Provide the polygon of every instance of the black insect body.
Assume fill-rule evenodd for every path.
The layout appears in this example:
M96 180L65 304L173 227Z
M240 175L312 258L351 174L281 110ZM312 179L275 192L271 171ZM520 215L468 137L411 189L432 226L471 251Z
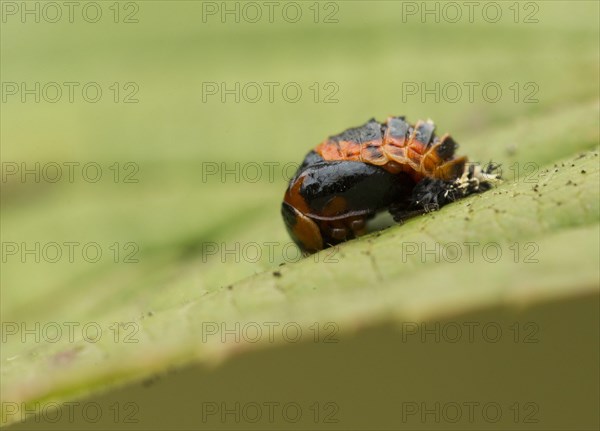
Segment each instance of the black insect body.
M451 202L471 194L488 190L497 177L492 173L495 167L491 165L484 171L478 165L467 164L467 157L455 157L456 142L447 134L439 138L434 135L435 125L430 121L419 121L413 126L404 121L404 117L390 117L384 124L371 120L359 127L349 129L327 139L307 154L302 164L288 185L282 206L282 213L288 232L304 253L311 253L367 233L365 222L381 210L388 210L397 222L413 215L437 209Z

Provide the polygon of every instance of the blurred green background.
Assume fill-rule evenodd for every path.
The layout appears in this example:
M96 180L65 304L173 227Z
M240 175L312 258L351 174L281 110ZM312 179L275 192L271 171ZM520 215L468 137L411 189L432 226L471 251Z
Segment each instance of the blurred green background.
M86 21L77 7L72 24L65 15L55 23L21 14L22 2L2 2L1 58L0 69L3 84L1 121L2 195L2 243L99 243L104 256L96 263L87 263L77 250L73 264L64 256L57 264L2 253L2 321L127 321L185 304L248 276L277 266L286 260L282 250L289 241L278 211L286 184L284 165L300 163L306 152L327 136L375 117L381 121L388 115L405 115L411 120L434 118L439 133L450 132L461 145L461 152L485 163L492 152L486 138L516 126L525 131L534 119L597 104L599 88L599 2L589 1L498 2L502 16L494 23L495 9L484 15L485 2L478 6L470 23L466 6L459 1L462 17L453 24L454 11L437 2L440 15L420 15L425 3L383 1L297 2L302 17L293 24L295 9L282 16L283 2L269 23L268 9L259 1L263 17L253 24L254 11L236 2L144 1L136 2L99 2L102 18L94 24ZM7 164L43 165L56 162L98 163L103 177L94 183L84 180L78 167L72 183L63 178L55 183L6 174ZM62 99L54 103L10 93L12 82L33 88L36 84L78 82L71 104L64 83ZM234 101L234 96L202 95L205 83L224 83L229 88L258 82L264 92L257 101ZM207 163L234 169L236 164L258 163L262 168L259 182L212 175L202 178ZM208 241L227 248L256 242L263 254L257 262L201 252ZM432 88L450 83L447 95L406 94L407 82ZM80 89L88 82L98 83L103 93L98 103L85 102ZM117 161L121 175L132 171L126 165L138 167L135 183L115 182L111 168ZM285 99L280 89L289 82L299 86L303 93L295 104ZM486 100L481 88L489 82L503 91L497 103ZM240 23L230 14L223 23L219 13L222 7L240 8ZM122 262L129 242L138 248L135 264ZM7 344L1 360L21 353L22 343ZM508 142L502 163L511 162L511 150L523 143ZM571 154L554 146L548 162ZM474 100L469 100L466 82L475 83ZM134 89L137 103L124 103L124 97ZM264 83L276 83L272 103ZM274 259L267 254L269 242L276 242ZM272 181L265 163L276 163ZM121 254L118 263L113 262L115 242ZM454 101L455 82L463 91ZM205 13L215 7L220 10L214 15ZM581 122L598 121L588 117Z

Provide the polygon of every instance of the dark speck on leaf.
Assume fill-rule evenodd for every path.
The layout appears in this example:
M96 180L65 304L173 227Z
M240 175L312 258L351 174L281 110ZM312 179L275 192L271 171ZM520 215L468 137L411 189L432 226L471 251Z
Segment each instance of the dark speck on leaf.
M585 174L586 172L583 168L581 171L582 174Z
M280 271L275 271L271 274L273 274L273 276L277 277L281 277L281 275L282 275Z
M142 386L144 387L148 387L153 386L159 379L160 381L160 376L156 375L142 381Z
M229 290L233 290L233 286L232 285L228 285L227 288Z

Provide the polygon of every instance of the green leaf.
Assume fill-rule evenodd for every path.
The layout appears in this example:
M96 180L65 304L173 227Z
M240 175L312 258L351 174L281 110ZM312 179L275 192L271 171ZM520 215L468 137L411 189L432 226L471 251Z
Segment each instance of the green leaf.
M21 23L19 14L2 16L2 82L99 82L106 94L100 103L22 103L18 95L8 95L1 111L2 161L12 163L97 162L106 174L99 183L24 181L17 175L2 181L2 243L100 242L106 256L98 262L40 262L2 254L2 348L0 354L0 426L26 420L13 428L112 428L167 429L230 428L239 424L215 414L204 420L203 407L271 402L300 402L304 413L297 423L281 417L245 423L249 428L430 429L435 423L422 419L422 404L449 406L471 401L500 404L503 414L497 423L483 416L444 424L456 428L598 429L598 399L599 179L598 2L506 2L500 22L488 22L479 15L470 23L465 8L460 22L421 22L418 14L405 19L406 7L422 2L323 2L320 17L337 8L338 23L313 23L314 4L307 2L301 22L203 23L203 7L211 2L137 2L137 24L117 24L108 3L99 23L62 21L58 23ZM497 188L300 261L278 214L287 172L276 168L275 177L254 182L216 175L204 179L203 162L227 169L259 162L296 163L324 137L371 118L384 119L388 115L406 115L409 120L433 118L440 134L449 131L472 162L501 162L504 181ZM218 94L204 104L201 88L206 81L231 85L258 82L299 83L305 95L298 103L260 101L223 104ZM55 423L51 413L30 417L53 402L96 401L104 413L97 422L65 415ZM406 97L403 83L463 89L460 101L422 93ZM111 165L133 161L139 168L138 183L114 182ZM135 81L140 103L114 103L111 86ZM498 102L482 99L485 83L500 85L504 95ZM239 250L257 243L262 254L255 260ZM465 83L476 82L475 101L469 100ZM136 264L122 262L134 243ZM135 424L125 423L132 401ZM57 342L50 342L57 326L63 331ZM405 418L406 405L421 410ZM457 327L463 331L459 341L451 339ZM475 323L475 342L467 339ZM113 243L121 255L113 261ZM273 257L266 245L275 243Z
M66 339L54 344L22 343L11 336L2 351L3 398L14 402L64 401L143 379L177 365L197 363L213 364L249 350L270 348L287 342L283 333L276 330L273 340L257 342L224 342L212 332L223 323L229 328L254 322L293 322L309 335L315 322L334 322L340 337L351 337L363 329L392 322L425 321L498 307L529 308L545 303L598 293L599 177L598 149L590 150L599 141L594 125L598 104L594 104L545 115L530 122L525 130L518 125L485 135L487 146L479 152L504 163L504 181L496 188L374 234L347 243L302 260L251 276L228 287L221 286L186 300L185 304L152 311L117 331L110 317L100 320L104 336L94 343L81 339L69 344ZM199 266L167 287L170 292L192 292ZM516 164L511 172L506 170L507 164L531 161L536 168L523 174ZM505 147L518 143L517 153L502 157ZM553 161L548 160L547 153L561 156ZM135 343L122 342L127 333ZM544 143L544 152L534 151ZM574 248L565 251L565 244Z

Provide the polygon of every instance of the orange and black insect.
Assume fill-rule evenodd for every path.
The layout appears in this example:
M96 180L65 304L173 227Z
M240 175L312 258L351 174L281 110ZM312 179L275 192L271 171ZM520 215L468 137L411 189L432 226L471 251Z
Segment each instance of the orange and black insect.
M348 129L340 134L330 137L308 153L287 188L282 206L282 213L288 232L304 253L311 253L367 233L366 222L378 212L387 209L398 221L411 215L435 209L464 196L489 189L496 176L492 174L493 165L484 171L478 166L467 163L467 157L455 157L456 143L447 133L440 138L434 135L435 125L431 120L418 122L413 126L406 122L404 117L389 117L385 123L380 123L373 119L361 126Z

